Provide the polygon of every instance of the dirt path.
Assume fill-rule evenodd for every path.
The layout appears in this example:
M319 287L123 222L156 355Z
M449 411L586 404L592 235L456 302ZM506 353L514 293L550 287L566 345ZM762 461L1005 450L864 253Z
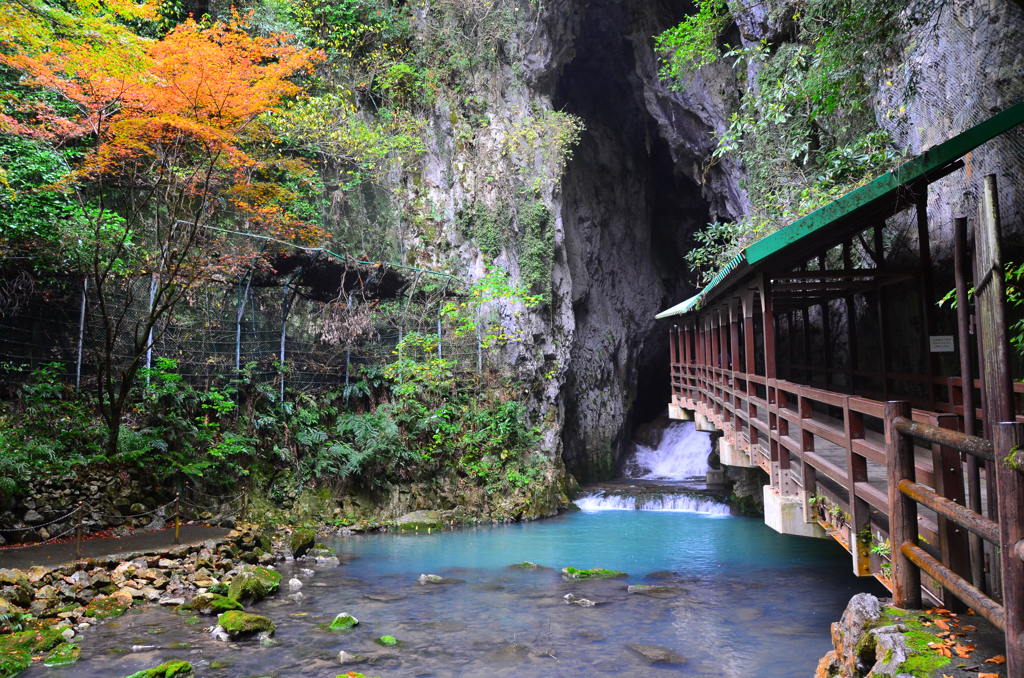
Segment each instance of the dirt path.
M137 531L124 536L83 539L81 546L81 555L85 558L97 558L105 556L121 556L132 553L156 551L174 546L174 532L173 527L159 530ZM51 567L76 560L76 543L72 541L52 543L35 546L0 549L0 568L11 568L26 569L35 565L43 565ZM225 536L230 530L225 528L195 525L182 525L181 530L181 543L193 543Z

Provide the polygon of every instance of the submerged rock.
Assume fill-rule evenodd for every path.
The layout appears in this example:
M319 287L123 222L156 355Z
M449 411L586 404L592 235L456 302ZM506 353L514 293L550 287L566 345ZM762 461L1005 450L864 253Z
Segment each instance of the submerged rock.
M681 664L685 662L685 658L672 650L661 646L636 643L630 643L625 646L639 655L651 664Z
M169 678L189 676L193 675L193 668L191 664L185 661L177 660L172 660L155 667L137 672L125 677L128 678Z
M563 598L567 604L576 605L582 607L593 607L601 603L585 598L579 597L572 593L567 593Z
M232 610L240 610L244 608L236 599L213 593L203 593L197 595L190 601L179 606L178 610L196 612L206 615L213 615Z
M358 655L350 653L344 650L340 650L338 656L338 660L341 665L361 663L367 661L367 657L363 655Z
M460 579L444 577L436 574L421 574L417 580L420 585L433 584L441 584L464 583L464 580Z
M631 585L627 586L627 593L632 594L646 595L650 597L663 598L673 597L682 593L682 589L669 585L652 585L640 584L638 585Z
M302 588L303 584L298 578L292 577L288 582L289 590L296 591Z

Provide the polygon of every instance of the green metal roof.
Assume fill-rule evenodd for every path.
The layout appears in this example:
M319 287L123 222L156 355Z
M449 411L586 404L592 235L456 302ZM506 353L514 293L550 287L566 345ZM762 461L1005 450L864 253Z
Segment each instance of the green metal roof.
M696 296L658 314L655 318L664 318L697 310L701 301L732 272L743 265L752 266L845 218L862 208L890 196L899 189L955 161L984 143L1024 122L1024 102L1020 102L1004 110L985 121L914 157L895 169L881 176L752 244L731 260Z

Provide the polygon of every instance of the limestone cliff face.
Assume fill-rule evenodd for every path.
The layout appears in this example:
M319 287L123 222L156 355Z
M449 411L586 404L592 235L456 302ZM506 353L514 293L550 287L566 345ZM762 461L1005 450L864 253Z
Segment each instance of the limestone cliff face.
M696 229L709 221L737 219L749 210L742 165L729 159L709 164L710 155L749 78L740 78L723 62L696 71L683 91L671 91L659 81L651 37L679 21L692 6L667 0L548 0L540 9L523 2L524 20L505 46L500 62L480 72L466 89L481 100L483 123L468 136L459 102L441 102L436 106L421 175L403 187L408 199L428 203L436 218L430 228L413 228L403 236L410 257L436 265L451 264L473 275L482 275L485 260L479 239L459 226L462 213L475 202L498 206L525 171L535 177L536 198L550 211L553 245L551 303L531 313L515 308L499 309L508 324L523 328L523 341L509 346L506 357L529 388L531 402L547 433L547 446L582 482L614 474L634 423L658 415L668 398L666 325L654 322L655 312L693 293L692 278L682 260ZM1007 0L966 0L939 4L934 16L914 29L875 88L872 103L878 123L911 153L918 153L1024 98L1024 11ZM999 172L1006 224L1021 232L1022 132L1016 132L971 154L971 176ZM551 111L565 111L581 117L587 129L566 167L552 168L541 143L526 153L509 148L519 129ZM954 213L975 214L976 190L951 177L933 190L930 207L938 259L948 244L948 226ZM788 29L761 2L736 11L727 39L752 44L763 38L784 39ZM523 248L509 242L495 259L518 276L522 275ZM511 231L522 234L522 218L515 217Z

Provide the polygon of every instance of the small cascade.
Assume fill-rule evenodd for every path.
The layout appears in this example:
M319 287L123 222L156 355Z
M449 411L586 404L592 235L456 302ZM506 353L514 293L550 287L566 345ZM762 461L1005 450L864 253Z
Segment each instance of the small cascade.
M635 443L635 452L627 462L624 469L626 477L631 478L659 480L685 480L704 476L709 469L708 458L711 452L711 438L706 433L698 432L692 422L671 422L666 426L657 445L652 447L639 443Z
M589 492L573 502L583 511L632 510L696 513L710 515L729 515L730 508L707 491L703 480L709 468L708 459L711 452L711 439L707 434L696 431L692 422L667 422L660 431L655 430L646 442L652 444L634 443L634 451L624 466L625 478L589 488Z
M577 499L574 503L583 511L632 510L697 513L712 515L729 515L730 511L728 506L710 498L685 494L671 494L667 493L658 495L641 494L637 495L617 494L606 492L593 492Z

